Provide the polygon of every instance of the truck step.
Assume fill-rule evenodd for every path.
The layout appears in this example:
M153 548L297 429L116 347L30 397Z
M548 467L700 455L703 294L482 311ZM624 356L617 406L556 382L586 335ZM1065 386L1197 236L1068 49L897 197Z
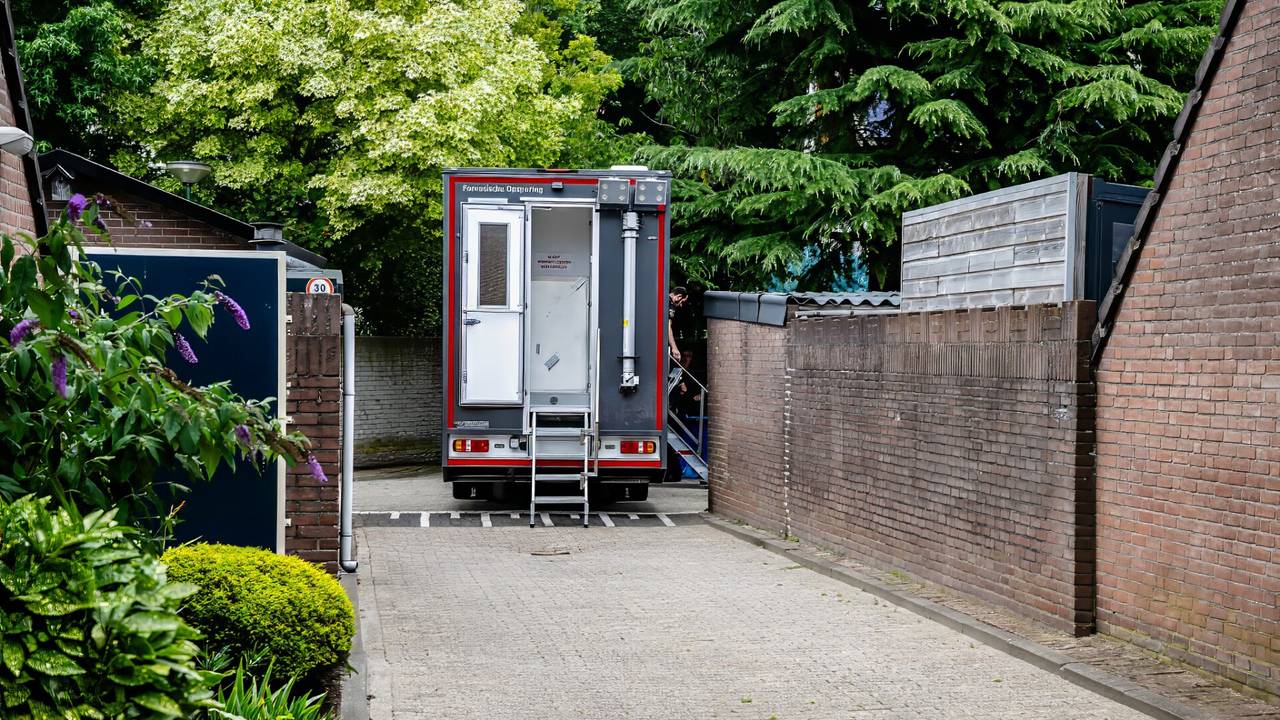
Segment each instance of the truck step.
M539 472L536 476L537 481L541 482L546 481L569 481L580 482L583 476L579 473L568 474L562 473L543 473Z
M534 496L534 502L538 504L581 504L586 502L586 498L580 495L572 496L540 496Z

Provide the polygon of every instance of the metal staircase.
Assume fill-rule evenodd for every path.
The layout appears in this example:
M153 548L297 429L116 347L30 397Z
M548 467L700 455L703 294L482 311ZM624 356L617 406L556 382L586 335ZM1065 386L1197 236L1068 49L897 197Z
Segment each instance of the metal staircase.
M598 458L595 449L595 434L592 421L593 413L589 410L566 412L560 409L553 412L533 410L530 415L530 449L531 461L529 522L531 529L536 524L539 504L582 504L582 518L584 527L589 525L589 480L598 473ZM538 439L562 438L573 435L578 435L582 449L582 464L580 473L551 472L539 473ZM551 428L539 425L539 416L550 414L562 417L566 415L580 415L582 419L582 428ZM553 482L578 481L578 493L569 495L539 494L538 485L540 481Z
M695 430L688 427L685 422L669 406L668 421L667 444L689 465L704 483L708 478L708 467L705 459L704 432L706 420L705 411L708 388L673 359L671 372L668 377L668 393L672 392L681 382L692 382L699 390L699 411L696 417Z

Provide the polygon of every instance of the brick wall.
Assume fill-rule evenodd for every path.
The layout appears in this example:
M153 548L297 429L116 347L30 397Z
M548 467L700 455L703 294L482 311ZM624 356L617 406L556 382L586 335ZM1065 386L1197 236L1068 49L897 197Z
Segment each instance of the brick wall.
M34 236L36 229L34 221L36 210L32 207L31 198L22 159L10 153L0 152L0 233L12 235L19 232ZM2 66L0 69L0 126L16 126L12 99L9 95L8 84L4 79Z
M1061 305L879 316L790 320L785 329L711 320L712 436L712 509L717 512L792 534L827 546L855 552L867 562L909 573L980 596L1078 634L1092 627L1092 386L1088 381L1088 340L1094 318L1092 302Z
M783 418L786 377L787 328L708 318L708 393L709 445L710 507L711 511L779 532L786 532L783 490L784 463Z
M234 236L199 220L132 196L114 192L109 188L100 187L90 183L76 183L72 189L91 198L97 191L105 192L119 210L104 213L110 236L110 244L121 247L145 247L232 250L251 250L252 246L246 239ZM50 222L56 220L65 210L66 202L46 199ZM86 236L93 245L95 236L89 232Z
M1100 629L1273 694L1280 692L1280 457L1280 243L1280 83L1280 8L1274 0L1247 1L1196 119L1128 287L1098 369L1098 599Z
M286 552L322 564L336 572L339 546L340 453L341 449L341 296L288 293L288 311L293 320L288 324L287 351L288 392L286 411L293 421L291 429L302 432L311 440L313 452L329 479L322 483L311 476L308 466L302 463L289 468L286 481Z
M355 450L357 467L371 467L411 463L437 462L440 458L440 446L442 397L441 348L439 337L422 338L361 336L356 338L356 385L357 389Z

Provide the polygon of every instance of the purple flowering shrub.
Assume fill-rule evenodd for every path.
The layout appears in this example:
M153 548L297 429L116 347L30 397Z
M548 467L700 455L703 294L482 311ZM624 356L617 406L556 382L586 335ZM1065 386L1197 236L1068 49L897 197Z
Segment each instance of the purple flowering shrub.
M96 264L78 259L85 232L106 235L98 214L101 201L75 197L64 214L33 249L19 247L11 237L0 240L0 499L7 501L29 494L51 495L63 506L81 512L116 508L120 522L155 529L162 538L173 523L172 492L158 492L153 482L162 468L180 468L192 481L210 477L222 463L269 462L280 456L292 463L307 463L310 456L304 436L285 433L267 401L245 400L222 384L192 388L164 363L170 347L189 364L199 360L178 328L183 325L202 339L218 314L244 328L250 321L242 308L220 289L220 280L212 278L186 296L154 297L137 292L115 296ZM118 277L110 287L138 289L136 281Z

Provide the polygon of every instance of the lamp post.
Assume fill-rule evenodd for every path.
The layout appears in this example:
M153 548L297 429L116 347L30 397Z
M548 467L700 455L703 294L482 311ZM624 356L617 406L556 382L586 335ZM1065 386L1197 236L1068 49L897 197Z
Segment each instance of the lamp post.
M174 161L166 164L165 168L168 173L178 179L184 186L186 200L191 200L191 186L207 177L212 171L211 165L195 161Z

